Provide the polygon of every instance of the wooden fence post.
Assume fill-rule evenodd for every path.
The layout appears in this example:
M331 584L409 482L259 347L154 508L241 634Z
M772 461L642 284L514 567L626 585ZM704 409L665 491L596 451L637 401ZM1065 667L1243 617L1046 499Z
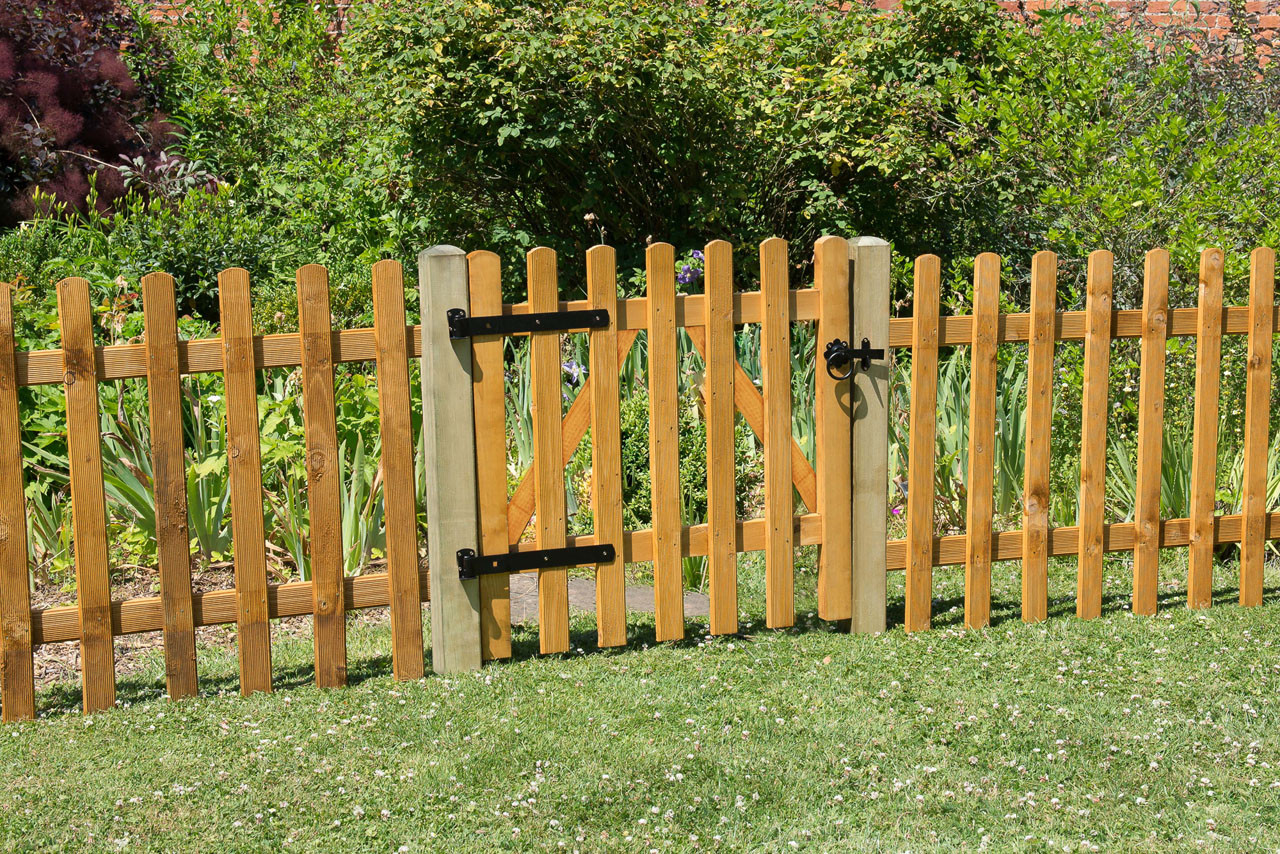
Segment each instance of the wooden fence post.
M888 489L888 429L890 364L887 351L889 339L891 247L886 241L873 237L858 237L849 242L852 288L851 344L857 348L865 337L873 348L886 348L886 359L872 361L870 369L853 374L851 396L853 412L851 456L853 549L852 554L852 632L880 632L886 629L886 592Z
M479 533L472 386L471 340L448 338L447 310L469 308L467 258L460 248L436 245L418 255L422 337L423 415L426 463L426 502L430 591L432 663L436 673L455 673L478 669L481 665L478 581L460 579L455 554L462 548L478 550Z

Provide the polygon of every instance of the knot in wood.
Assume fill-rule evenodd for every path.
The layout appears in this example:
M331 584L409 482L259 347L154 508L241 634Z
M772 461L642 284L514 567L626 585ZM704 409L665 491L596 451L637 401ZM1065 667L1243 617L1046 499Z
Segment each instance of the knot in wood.
M328 459L326 454L323 450L317 449L310 451L307 455L307 461L308 467L316 478L322 477L327 469L327 465Z

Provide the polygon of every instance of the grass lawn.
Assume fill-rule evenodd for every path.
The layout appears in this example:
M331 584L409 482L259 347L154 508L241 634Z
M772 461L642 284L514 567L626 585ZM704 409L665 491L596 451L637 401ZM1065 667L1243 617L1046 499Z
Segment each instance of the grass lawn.
M277 641L275 696L237 697L234 653L210 648L199 653L204 697L175 705L160 697L160 663L120 684L127 707L87 718L65 708L79 702L76 686L56 686L42 693L43 719L0 728L0 828L5 850L379 851L508 850L1127 850L1213 849L1251 851L1280 848L1280 739L1277 568L1268 570L1268 605L1248 610L1234 606L1234 564L1219 569L1216 607L1194 614L1182 607L1185 550L1170 553L1161 615L1147 620L1127 614L1128 562L1110 560L1105 617L1088 623L1073 618L1074 562L1060 562L1051 570L1051 620L1029 627L1019 621L1017 564L998 564L991 630L961 630L962 570L937 571L934 631L908 636L898 626L882 636L849 637L804 614L797 629L775 633L760 626L758 597L747 591L745 609L757 618L740 637L655 646L650 621L635 619L632 649L595 653L592 619L579 616L572 625L585 652L542 660L532 630L519 633L517 659L464 677L399 684L391 681L386 628L362 619L350 623L352 688L322 692L310 686L308 639ZM891 621L901 621L901 573L891 576ZM811 603L812 574L804 574L802 604Z

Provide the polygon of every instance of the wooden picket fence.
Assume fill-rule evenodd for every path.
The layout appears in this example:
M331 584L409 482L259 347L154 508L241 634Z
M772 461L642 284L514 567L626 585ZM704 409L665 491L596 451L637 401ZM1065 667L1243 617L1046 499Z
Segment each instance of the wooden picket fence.
M246 270L228 269L218 277L222 326L220 339L178 340L173 278L160 272L142 278L146 342L95 348L88 281L72 277L57 285L62 350L15 353L11 288L0 286L0 545L0 625L4 629L0 700L6 720L33 716L33 648L44 643L80 641L84 711L107 709L115 703L114 636L162 630L168 694L176 699L197 693L195 626L236 623L242 692L271 690L270 619L313 613L317 683L328 687L346 682L345 610L390 604L393 666L397 679L423 676L422 588L417 543L407 359L421 351L413 327L406 327L402 268L396 261L382 261L372 268L375 328L335 332L331 327L327 272L314 264L298 270L299 334L253 336L249 279ZM97 383L133 377L146 378L149 392L160 596L111 601ZM76 606L31 609L17 390L21 386L59 383L65 387L77 597ZM256 371L296 365L302 372L313 581L267 584ZM202 593L192 592L179 377L198 372L224 373L236 589ZM343 578L333 367L335 362L377 362L387 527L387 572Z
M15 353L10 289L0 287L0 699L5 720L34 715L33 649L43 643L80 641L85 711L115 704L114 636L162 630L168 691L175 698L196 694L195 626L235 623L243 693L271 690L270 620L313 614L317 685L342 685L346 678L345 611L389 604L395 678L418 679L425 670L421 602L431 599L432 666L438 672L462 672L511 654L509 575L460 571L467 550L483 559L550 555L552 550L613 546L613 557L595 563L599 646L627 643L624 565L652 562L658 640L684 637L682 558L707 555L712 634L738 631L736 554L764 551L768 626L794 623L794 546L819 544L819 615L863 632L884 630L886 571L906 570L906 630L930 626L933 566L966 564L965 624L988 624L992 560L1022 559L1024 620L1046 618L1048 557L1078 554L1078 614L1089 618L1101 612L1103 552L1134 551L1134 611L1155 612L1158 549L1190 546L1189 605L1209 605L1214 544L1241 542L1241 604L1261 602L1263 546L1280 535L1280 516L1265 507L1272 336L1277 325L1272 251L1253 252L1249 307L1222 307L1222 251L1203 253L1198 308L1168 309L1168 253L1149 253L1142 310L1112 311L1110 253L1090 256L1085 311L1056 312L1057 257L1044 251L1033 258L1030 313L999 313L999 257L977 258L973 316L941 317L939 259L916 260L913 317L889 317L890 247L881 239L824 237L813 246L814 287L789 288L789 246L778 238L761 243L759 290L735 292L732 246L719 240L706 246L705 293L677 295L673 247L655 243L647 249L647 295L619 299L613 249L595 247L586 254L587 300L560 300L556 254L536 248L526 258L527 303L503 304L499 258L437 246L418 257L422 325L407 325L401 265L386 260L373 266L374 328L332 330L327 273L315 264L298 270L299 333L253 336L247 272L233 269L219 275L222 327L218 339L178 340L172 278L159 272L143 278L145 342L95 348L88 282L70 278L57 286L62 349ZM111 601L97 383L146 377L150 401L160 596ZM66 392L78 603L70 607L31 608L17 390L20 386L59 383ZM282 366L302 371L313 581L267 583L255 372ZM225 376L236 588L192 592L179 394L182 374L219 371ZM343 577L333 368L337 362L377 363L388 552L386 572ZM967 534L936 537L933 492L939 346L972 346ZM1023 530L993 533L992 488L996 347L1027 341L1029 369ZM1103 514L1109 352L1117 338L1142 338L1136 521L1106 524ZM1085 359L1079 525L1050 528L1048 510L1053 359L1057 341L1083 341ZM1197 336L1191 518L1159 518L1165 343L1171 336ZM823 371L821 349L834 339L912 351L907 538L887 539L887 460L890 360L878 355L845 380ZM623 530L618 366L642 332L647 337L652 528ZM676 329L683 327L705 362L708 522L685 526L680 516ZM1217 516L1214 509L1221 340L1224 333L1249 335L1243 513ZM503 342L504 334L529 335L534 466L508 495ZM790 334L793 323L817 323L816 463L811 464L792 437ZM760 436L764 450L764 516L743 521L735 516L734 411ZM408 359L422 358L429 573L419 571ZM568 569L538 568L539 645L546 654L569 650ZM590 429L592 534L568 537L563 468ZM561 335L589 333L589 377L566 413L562 406ZM735 360L734 326L760 324L762 380L759 388ZM606 321L538 331L542 318L587 310ZM523 317L529 329L484 335L484 319ZM479 334L454 335L451 313L481 321Z
M1090 619L1101 613L1104 552L1133 551L1133 612L1146 615L1156 613L1159 548L1189 546L1188 606L1201 609L1211 603L1214 546L1241 543L1239 602L1245 606L1262 602L1264 542L1280 537L1280 516L1266 507L1272 344L1280 313L1274 302L1274 251L1261 247L1251 254L1250 301L1248 307L1223 307L1223 251L1212 247L1201 254L1198 307L1169 309L1169 254L1157 248L1145 256L1143 309L1112 310L1113 256L1104 250L1092 253L1088 260L1085 311L1056 312L1058 258L1051 252L1037 253L1032 262L1030 313L999 313L1000 257L986 253L975 260L973 316L939 317L940 260L924 255L915 262L913 318L892 321L889 345L912 350L907 540L888 546L888 569L906 568L905 627L909 632L930 627L933 566L965 564L965 624L977 628L989 623L992 560L1022 560L1022 619L1035 622L1046 618L1048 557L1077 555L1077 616ZM966 534L938 537L934 533L934 470L939 346L972 346ZM992 484L997 344L1028 342L1028 389L1022 530L993 533ZM1133 522L1104 522L1109 366L1112 339L1141 338L1136 504ZM1081 339L1084 359L1078 525L1052 528L1049 523L1050 435L1055 342ZM1197 337L1190 518L1161 519L1160 507L1166 345L1169 337ZM1248 334L1242 514L1218 515L1215 511L1218 446L1221 345L1223 334Z

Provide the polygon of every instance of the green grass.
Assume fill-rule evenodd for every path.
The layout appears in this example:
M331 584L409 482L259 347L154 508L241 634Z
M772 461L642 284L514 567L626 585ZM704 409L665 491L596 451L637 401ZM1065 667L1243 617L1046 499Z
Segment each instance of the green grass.
M60 685L41 694L42 719L0 729L0 835L6 850L550 850L1067 850L1274 849L1280 845L1280 742L1277 571L1269 569L1267 606L1245 610L1233 605L1235 565L1220 568L1215 608L1194 614L1182 607L1183 551L1170 552L1160 616L1136 619L1124 610L1128 563L1110 559L1105 618L1087 623L1072 618L1074 563L1058 562L1051 573L1051 620L1031 627L1019 622L1017 566L997 565L992 629L961 631L962 571L936 572L935 630L907 637L899 627L877 637L849 637L806 615L799 629L773 633L752 622L741 637L655 646L650 621L636 619L631 650L595 653L590 618L574 618L575 641L585 652L547 659L535 657L536 635L519 632L517 660L459 678L399 684L390 680L386 629L363 620L351 623L352 687L328 692L311 688L307 638L277 641L275 696L237 697L234 653L209 648L200 652L203 698L175 704L160 698L160 663L120 684L124 708L85 719L75 711L77 688ZM901 573L891 576L891 620L901 619ZM811 603L812 574L803 575L801 600Z

